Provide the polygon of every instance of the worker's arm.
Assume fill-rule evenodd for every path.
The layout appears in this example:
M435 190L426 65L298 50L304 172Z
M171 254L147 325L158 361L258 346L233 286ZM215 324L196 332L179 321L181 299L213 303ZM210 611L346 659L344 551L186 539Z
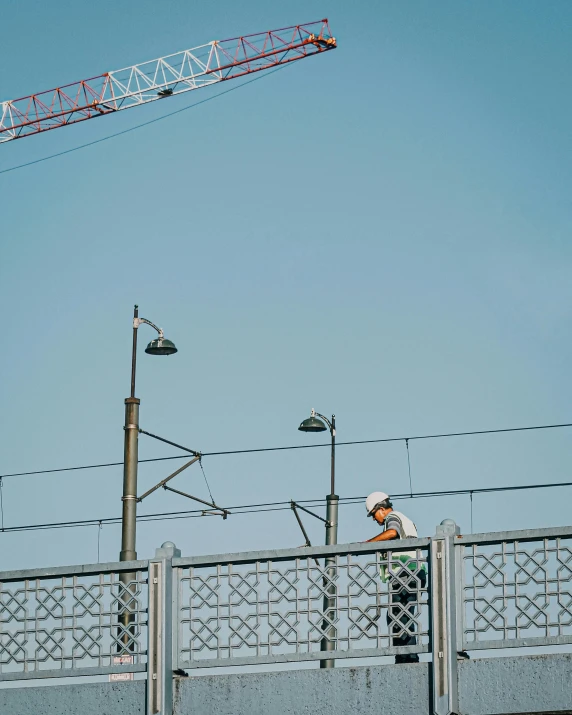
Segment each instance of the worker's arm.
M394 529L389 529L370 539L363 543L366 543L382 541L398 539L400 534Z

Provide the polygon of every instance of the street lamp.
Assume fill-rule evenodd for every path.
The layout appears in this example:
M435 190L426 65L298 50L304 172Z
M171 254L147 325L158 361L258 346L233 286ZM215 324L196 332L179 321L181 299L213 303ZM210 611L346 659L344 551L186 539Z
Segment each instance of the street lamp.
M335 494L335 414L330 419L312 409L310 417L302 421L298 429L304 432L324 432L329 428L331 436L331 489L326 498L327 505L326 516L326 545L333 545L337 544L339 496ZM335 570L335 557L326 557L324 583L325 590L324 601L324 617L323 628L324 636L321 643L321 651L335 650L336 629L334 625L336 611L335 607L336 595L336 589L334 584ZM320 668L333 668L335 664L335 659L320 660Z
M331 485L330 494L326 496L327 504L327 508L326 519L328 523L326 526L326 545L333 545L337 544L337 535L338 507L339 497L335 493L335 438L336 434L335 423L335 415L332 415L331 420L312 409L310 417L302 421L298 429L304 432L324 432L329 428L331 436Z
M138 465L139 406L141 402L135 395L136 359L138 327L142 324L146 324L157 330L158 336L147 345L145 352L151 355L171 355L177 352L174 343L164 337L163 331L150 321L138 316L138 306L134 305L131 381L131 392L130 397L125 399L124 474L122 504L122 537L120 557L121 561L137 560L136 544L137 473Z

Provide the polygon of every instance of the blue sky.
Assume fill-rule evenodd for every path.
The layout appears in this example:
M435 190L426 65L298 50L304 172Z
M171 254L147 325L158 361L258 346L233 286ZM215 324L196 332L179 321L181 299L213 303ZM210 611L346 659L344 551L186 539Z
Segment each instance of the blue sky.
M572 6L567 2L348 2L218 3L195 6L180 2L55 3L6 3L0 32L0 97L7 100L217 39L328 17L340 49L298 64L197 108L82 151L0 176L2 219L0 286L3 309L1 474L122 460L123 399L128 396L132 303L176 342L180 353L169 359L150 358L142 352L153 331L141 328L138 383L143 428L205 452L303 443L318 439L295 430L311 408L336 416L340 441L570 421L571 102L566 83ZM570 480L570 431L566 429L410 443L414 490L457 489ZM328 451L319 449L204 459L214 497L225 505L321 497L328 491ZM4 526L120 515L121 467L54 475L4 478ZM187 554L295 546L303 542L290 511L246 517L159 522L140 525L137 551L145 558L169 538ZM0 146L0 171L112 134L218 93L217 86L117 115ZM569 524L569 488L474 497L474 530L481 531ZM337 493L344 496L408 490L404 443L339 448ZM97 528L2 534L1 569L96 560ZM467 497L398 502L427 536L444 517L454 517L469 532L470 517ZM340 541L363 540L373 535L361 505L341 508ZM140 507L143 513L193 508L176 495L159 492ZM120 529L106 526L101 533L101 560L116 560ZM178 488L206 497L202 476L195 466L175 480ZM166 476L172 463L157 463L140 469L141 491ZM141 458L174 454L175 450L141 437ZM307 524L315 544L324 538L319 522Z

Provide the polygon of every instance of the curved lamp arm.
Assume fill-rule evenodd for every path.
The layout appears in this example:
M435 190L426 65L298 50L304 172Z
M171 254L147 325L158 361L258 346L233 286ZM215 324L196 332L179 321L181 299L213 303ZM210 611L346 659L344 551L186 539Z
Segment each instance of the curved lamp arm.
M144 318L134 317L133 322L133 326L134 330L138 329L139 325L143 323L149 325L157 331L159 335L159 339L164 339L164 335L163 330L150 321Z
M325 416L317 412L312 408L311 413L311 417L315 416L319 417L324 420L329 427L332 436L335 436L335 415L332 415L332 421Z
M159 339L164 339L163 331L150 321L143 318L139 318L138 311L138 305L134 305L133 330L132 357L131 382L131 390L130 397L135 399L135 389L136 361L137 339L139 325L143 323L147 324L156 330L159 335Z

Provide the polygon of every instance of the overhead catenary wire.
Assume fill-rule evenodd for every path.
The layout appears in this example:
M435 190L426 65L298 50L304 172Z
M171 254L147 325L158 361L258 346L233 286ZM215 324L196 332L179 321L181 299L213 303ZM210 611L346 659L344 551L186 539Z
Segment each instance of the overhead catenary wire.
M388 443L393 442L460 437L507 433L572 427L572 423L554 424L508 428L432 434L403 437L395 437L366 440L360 440L337 442L335 447L366 444ZM324 443L236 450L231 450L201 453L201 457L219 456L293 450L319 448L327 447L331 449L331 442ZM79 466L12 473L0 475L0 479L2 478L48 474L53 473L123 466L123 461L93 464ZM188 458L186 454L137 460L140 464Z
M473 489L447 490L413 493L393 494L392 499L397 500L441 497L446 496L456 496L515 491L536 489L572 487L572 481L545 484L541 483L498 487L488 487ZM84 527L89 526L121 524L121 516L115 517L16 526L2 528L2 532L12 532ZM266 503L241 505L233 507L225 507L225 511L232 512L232 515L291 510L291 501L281 501ZM194 510L137 515L137 522L161 521L190 518L198 518L203 516L203 509ZM339 504L348 505L359 503L365 501L365 496L341 497ZM315 507L325 505L326 499L295 500L297 505L304 504Z

